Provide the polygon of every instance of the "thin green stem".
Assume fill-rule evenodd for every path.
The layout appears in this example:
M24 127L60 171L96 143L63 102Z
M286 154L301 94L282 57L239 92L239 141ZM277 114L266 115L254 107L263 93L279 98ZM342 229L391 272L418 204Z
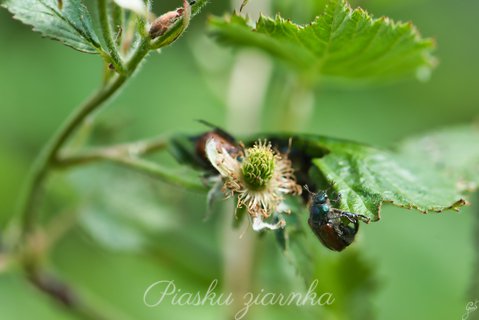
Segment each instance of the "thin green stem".
M194 191L203 192L207 191L207 187L199 181L195 181L190 179L186 179L178 175L171 172L171 169L164 168L156 163L138 158L134 157L121 157L112 156L106 157L104 159L124 166L139 172L144 173L153 177L158 178L162 181L177 186Z
M112 34L111 26L108 12L108 8L106 0L98 0L97 4L99 15L99 19L102 33L104 40L109 52L113 66L118 73L122 74L125 72L122 60L119 54L114 38Z
M100 161L108 161L122 165L134 170L144 173L159 179L166 183L179 186L195 191L206 192L206 186L198 181L189 180L172 173L171 170L165 168L155 163L141 159L139 156L143 155L167 148L169 143L169 137L158 137L150 140L142 140L130 143L120 144L106 147L96 148L72 154L64 153L58 156L55 163L56 167L61 169L79 165L84 165Z
M164 136L159 137L147 140L143 140L104 147L94 148L76 153L72 154L65 152L59 155L55 164L58 167L64 168L79 165L86 164L97 161L104 160L110 157L123 157L140 156L167 148L169 142L169 138Z
M127 74L114 76L107 85L103 87L95 94L77 109L64 123L60 129L42 151L35 162L21 203L22 224L22 235L26 235L32 228L36 220L38 199L41 193L42 187L51 165L55 163L60 150L71 136L83 122L88 115L97 110L123 86L129 77L136 69L139 64L149 51L148 41L144 40L137 49L137 50L127 65Z
M298 76L292 79L286 91L285 102L283 111L281 113L279 122L281 125L281 130L293 132L308 125L314 106L314 93L312 89L312 82L304 77Z
M71 135L89 114L95 110L113 95L125 82L127 78L123 76L118 76L105 87L101 89L81 106L76 112L69 117L57 133L47 145L36 160L34 164L30 182L28 184L26 196L25 196L23 212L23 233L30 231L34 222L37 201L44 180L48 172L51 163L55 162L55 159L60 149Z

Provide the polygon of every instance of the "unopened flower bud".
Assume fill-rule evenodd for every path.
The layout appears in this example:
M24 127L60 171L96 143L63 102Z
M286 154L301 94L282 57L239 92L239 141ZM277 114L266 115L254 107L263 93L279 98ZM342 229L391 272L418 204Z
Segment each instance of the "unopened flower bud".
M191 6L197 1L191 1L189 2L185 0L184 2L184 6L175 10L167 12L154 20L151 25L149 32L151 38L154 39L164 34L180 17L184 16L184 18L189 20L191 10Z

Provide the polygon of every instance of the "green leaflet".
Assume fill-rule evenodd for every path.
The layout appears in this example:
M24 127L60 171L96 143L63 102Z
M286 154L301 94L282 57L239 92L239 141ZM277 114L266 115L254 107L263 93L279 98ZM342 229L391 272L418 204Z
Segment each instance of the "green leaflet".
M57 40L79 51L89 53L98 53L102 51L100 42L94 30L90 15L86 7L81 0L64 0L60 8L58 0L5 0L1 5L6 8L13 14L15 18L26 24L33 26L33 30L39 32L44 36Z
M422 78L428 76L436 62L431 54L435 46L433 39L422 39L416 28L410 23L395 22L385 17L374 19L363 9L352 9L345 0L330 0L323 13L308 25L298 25L278 15L273 19L262 15L252 28L246 18L235 14L224 18L214 17L210 20L211 32L219 42L236 47L251 47L259 49L294 67L301 73L316 76L320 75L357 80L390 79L400 78L413 74Z

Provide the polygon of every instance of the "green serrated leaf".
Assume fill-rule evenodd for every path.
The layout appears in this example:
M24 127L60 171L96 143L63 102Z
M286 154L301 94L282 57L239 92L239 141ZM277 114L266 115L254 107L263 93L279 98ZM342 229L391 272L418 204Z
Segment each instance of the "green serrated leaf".
M86 7L81 0L63 0L61 7L58 0L5 0L1 5L6 8L13 14L15 18L26 24L33 26L33 30L39 32L44 36L57 40L79 51L87 53L98 53L102 51L100 42L94 30L90 15Z
M418 158L433 164L437 170L439 170L456 180L459 184L461 189L472 191L476 189L479 183L479 126L469 125L464 125L440 130L420 136L411 138L403 142L398 149L405 156L411 158Z
M330 0L323 13L308 25L299 25L278 15L273 19L262 15L253 27L246 18L236 15L223 18L214 17L210 20L211 32L219 42L237 47L252 47L262 50L294 67L301 73L351 79L392 79L414 74L423 78L430 73L435 63L431 53L435 46L433 39L422 39L416 28L410 23L395 22L385 17L374 19L363 9L352 9L345 0Z
M457 186L457 180L434 168L431 162L422 161L420 157L412 158L399 153L349 141L313 135L293 135L291 155L291 159L298 169L298 175L302 183L306 183L321 187L332 186L333 190L342 195L339 206L343 210L366 215L374 221L379 220L382 203L388 203L405 208L416 209L424 213L431 211L440 212L449 209L456 210L467 203ZM270 140L281 149L288 146L290 136L271 136L261 136Z
M412 209L416 209L424 213L431 211L440 212L449 209L456 209L465 204L463 197L456 189L454 181L435 171L431 167L424 164L415 164L394 153L365 146L364 149L351 152L342 150L334 152L323 158L313 160L313 170L319 170L321 174L325 176L326 180L334 185L334 189L342 195L343 199L340 206L342 210L363 214L374 220L379 220L381 206L384 201L397 206Z

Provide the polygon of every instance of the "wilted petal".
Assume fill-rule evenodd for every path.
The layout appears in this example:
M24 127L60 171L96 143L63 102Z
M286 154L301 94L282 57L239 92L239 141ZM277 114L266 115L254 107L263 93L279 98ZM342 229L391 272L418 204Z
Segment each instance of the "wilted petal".
M224 177L229 177L237 172L239 168L239 164L238 161L231 157L229 153L222 147L221 143L218 143L213 137L207 141L205 149L206 149L206 155L208 159L215 169Z

